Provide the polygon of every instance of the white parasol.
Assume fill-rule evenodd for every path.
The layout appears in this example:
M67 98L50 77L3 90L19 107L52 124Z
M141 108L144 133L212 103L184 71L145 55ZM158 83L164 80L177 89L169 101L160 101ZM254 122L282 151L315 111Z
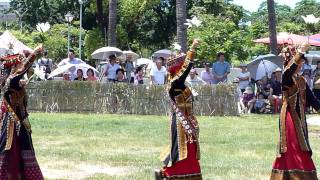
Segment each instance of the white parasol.
M119 49L114 47L105 47L98 49L91 54L92 58L95 59L104 60L108 59L110 55L120 56L124 53Z
M130 51L123 51L123 55L126 57L131 56L133 60L135 60L139 58L139 55L137 53Z
M141 58L137 59L134 63L136 67L139 66L143 65L147 65L147 67L148 69L152 67L153 63L153 61L149 59L145 58Z
M52 72L51 73L48 77L48 78L52 78L52 77L65 73L63 72L68 72L71 68L82 69L83 71L84 77L88 76L86 74L86 73L88 69L91 69L97 73L99 73L99 71L93 67L85 63L80 63L82 64L67 64L59 67Z
M157 58L162 57L166 59L170 58L173 53L172 52L172 51L165 49L157 51L153 54L154 59L155 58Z

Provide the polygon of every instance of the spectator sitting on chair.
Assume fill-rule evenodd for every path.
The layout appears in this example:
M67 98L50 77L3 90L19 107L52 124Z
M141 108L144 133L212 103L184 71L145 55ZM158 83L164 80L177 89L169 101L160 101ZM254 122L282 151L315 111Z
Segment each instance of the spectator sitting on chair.
M258 93L262 93L263 94L265 99L268 99L270 95L271 85L268 81L268 77L266 76L263 77L263 78L257 81L257 91Z
M97 79L95 76L95 74L93 70L93 68L92 70L91 68L87 70L87 74L88 78L87 76L87 81L96 81Z
M230 72L230 64L227 62L225 62L225 57L224 53L220 52L217 55L217 62L214 63L212 68L212 72L214 81L214 84L219 84L217 83L223 82L221 83L227 82L227 77Z
M241 71L238 76L239 82L239 86L241 90L242 94L245 90L245 88L249 86L250 82L250 72L247 71L247 66L246 64L242 64L240 65Z
M250 114L253 108L255 101L255 97L252 89L249 85L245 90L243 94L242 100L240 104L241 104L242 107L242 111L245 113L249 113Z
M86 78L83 77L83 70L82 69L78 69L77 72L77 77L73 80L76 81L86 81Z
M270 94L268 98L270 102L271 105L273 106L274 110L275 113L279 112L279 108L281 107L282 101L282 70L279 68L277 68L274 72L274 79L271 80L271 85Z
M207 83L208 84L212 84L213 82L213 78L212 74L210 70L210 63L204 63L205 71L204 69L201 73L201 79Z
M264 99L264 95L261 93L260 92L257 96L257 100L256 98L254 105L255 112L259 114L260 113L266 113L267 111L266 107L267 105L267 101L268 100Z
M123 69L118 69L116 72L116 78L115 82L127 82L125 78L125 73Z
M194 87L198 85L202 85L207 83L200 78L196 76L198 75L195 69L191 69L189 75L186 79L186 83L190 85L190 87Z

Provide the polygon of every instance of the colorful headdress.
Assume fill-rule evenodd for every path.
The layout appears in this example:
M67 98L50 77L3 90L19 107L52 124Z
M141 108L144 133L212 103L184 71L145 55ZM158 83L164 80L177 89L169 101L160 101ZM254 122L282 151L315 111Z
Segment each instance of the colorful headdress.
M19 54L13 54L15 55L10 55L2 57L0 57L0 61L2 64L4 68L10 68L14 65L15 65L19 64L23 62L25 58L23 55Z
M186 56L185 54L178 56L172 59L168 60L167 65L168 72L171 74L177 74L181 69L184 63Z
M167 70L169 74L168 77L169 81L171 81L171 82L180 77L185 71L187 67L190 62L190 60L188 59L186 54L182 54L168 60L167 65Z
M296 48L292 46L285 46L281 51L280 56L282 57L283 61L284 67L286 67L296 54L297 52Z

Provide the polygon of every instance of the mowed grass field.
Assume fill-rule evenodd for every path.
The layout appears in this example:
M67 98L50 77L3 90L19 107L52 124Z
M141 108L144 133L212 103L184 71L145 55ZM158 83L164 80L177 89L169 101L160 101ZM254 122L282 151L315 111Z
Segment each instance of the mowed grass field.
M169 118L164 116L111 115L62 114L31 113L30 118L33 130L33 142L39 163L46 179L87 179L102 180L107 179L118 180L153 180L153 170L162 166L158 158L159 154L169 142ZM237 117L197 117L200 124L201 152L201 165L204 179L213 180L268 179L275 156L278 130L278 116L268 115L250 115ZM313 158L319 169L320 166L320 127L310 127L310 140L314 153Z

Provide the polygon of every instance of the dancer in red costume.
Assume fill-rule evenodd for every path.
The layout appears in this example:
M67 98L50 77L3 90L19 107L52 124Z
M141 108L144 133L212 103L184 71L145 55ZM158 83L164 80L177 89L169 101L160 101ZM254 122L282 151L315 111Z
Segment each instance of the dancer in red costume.
M169 74L169 86L168 90L172 108L172 114L170 126L171 138L170 137L171 143L166 150L162 153L161 158L165 165L165 167L159 171L156 171L156 179L177 179L200 180L202 179L200 166L199 162L200 156L198 136L199 136L199 130L198 123L193 114L193 97L190 89L185 86L185 81L193 65L193 61L195 54L195 48L199 45L199 40L194 40L190 50L186 55L181 55L168 61L167 65Z
M37 47L33 53L28 53L12 55L0 58L1 66L1 83L0 81L1 90L4 94L1 100L0 123L0 180L43 180L43 176L36 159L31 137L31 126L28 119L27 106L27 99L25 87L26 82L22 79L24 75L32 65L35 60L36 60L37 56L42 54L43 50L42 46Z
M307 45L303 45L299 51L291 47L286 47L283 49L281 54L284 59L284 70L282 79L283 97L283 104L281 110L279 125L280 132L279 147L279 154L274 163L270 180L316 180L317 178L316 168L311 157L312 153L308 138L308 130L306 121L305 110L306 105L311 105L315 110L320 111L320 103L316 98L308 86L305 80L299 73L304 63L304 53L308 47Z

